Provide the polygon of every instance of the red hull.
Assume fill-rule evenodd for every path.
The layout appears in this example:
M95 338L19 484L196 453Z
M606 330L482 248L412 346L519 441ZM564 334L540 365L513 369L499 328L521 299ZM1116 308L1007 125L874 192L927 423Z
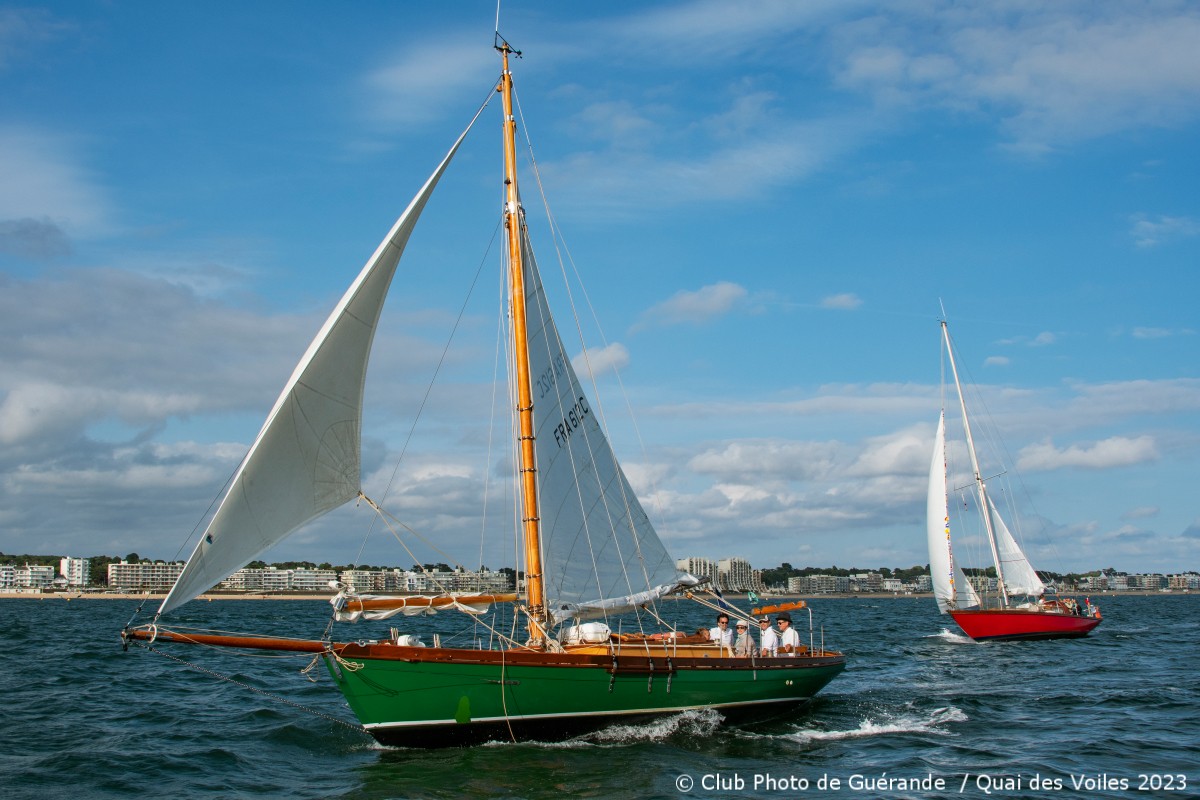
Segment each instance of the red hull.
M959 626L968 636L977 641L992 640L1014 640L1072 638L1085 636L1102 622L1099 617L1088 617L1042 611L1010 609L955 610L949 612Z

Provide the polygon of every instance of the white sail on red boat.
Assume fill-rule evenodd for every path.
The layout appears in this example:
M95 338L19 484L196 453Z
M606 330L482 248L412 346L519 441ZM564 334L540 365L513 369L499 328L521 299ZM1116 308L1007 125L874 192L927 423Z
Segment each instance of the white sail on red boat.
M933 591L939 610L950 615L966 634L976 640L1046 639L1084 636L1101 623L1100 611L1089 602L1081 604L1073 598L1046 599L1046 587L1005 523L989 493L980 469L966 403L946 322L941 322L942 343L949 362L960 407L965 444L973 476L972 483L996 575L997 590L994 597L981 598L954 557L948 499L945 408L940 412L930 468L927 513L927 535Z
M503 224L506 232L510 373L521 551L524 583L517 593L486 594L445 591L425 596L366 596L343 590L334 600L334 621L354 622L449 610L479 616L495 604L508 604L526 629L524 638L493 629L494 646L488 649L420 645L405 633L341 642L328 638L301 640L262 635L213 634L168 625L169 615L272 547L304 524L358 497L382 515L386 514L361 488L361 423L367 364L385 298L409 236L473 122L451 148L345 293L297 365L175 585L149 624L126 626L125 643L167 642L310 653L320 657L366 731L383 743L423 746L528 738L555 739L603 726L702 708L715 708L727 719L779 716L801 706L844 668L844 657L812 642L789 656L736 658L727 650L664 625L657 603L670 594L703 601L697 579L677 570L618 462L557 331L530 245L516 168L516 130L510 57L520 55L496 34L503 72L489 94L500 94L503 106ZM609 623L632 611L636 631L615 634Z

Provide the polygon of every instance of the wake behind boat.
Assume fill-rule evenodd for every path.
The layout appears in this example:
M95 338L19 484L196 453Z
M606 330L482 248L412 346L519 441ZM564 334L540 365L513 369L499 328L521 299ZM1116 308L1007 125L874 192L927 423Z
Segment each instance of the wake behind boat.
M190 631L164 625L162 618L252 561L300 526L358 497L387 521L392 517L361 491L361 422L367 362L387 291L416 221L479 113L449 151L339 302L295 369L188 562L151 623L124 629L125 643L166 642L312 654L321 660L367 732L385 744L428 746L529 738L556 739L608 725L710 707L731 719L778 716L801 706L845 668L844 656L810 640L791 655L734 657L729 647L675 630L660 614L660 599L680 594L710 606L696 577L678 571L626 478L559 336L534 258L517 180L516 131L510 58L521 55L496 33L503 69L494 93L502 97L509 371L515 480L520 506L515 534L523 559L516 593L467 593L445 589L422 597L361 595L345 589L334 600L334 622L351 622L457 611L489 628L490 645L470 648L429 645L396 631L376 639L335 642L331 633L310 640ZM484 616L492 606L507 605L526 633L518 640L515 623L507 631ZM613 633L614 624L628 625L632 615L636 631Z
M945 409L940 413L930 469L927 514L927 534L933 590L940 612L949 614L966 634L976 640L1073 638L1084 636L1100 624L1100 610L1088 602L1081 604L1074 598L1046 599L1046 587L1004 522L990 496L980 470L966 404L945 320L941 323L942 339L952 373L962 415L963 428L979 510L995 569L997 588L995 595L982 599L954 559L949 513L947 471Z

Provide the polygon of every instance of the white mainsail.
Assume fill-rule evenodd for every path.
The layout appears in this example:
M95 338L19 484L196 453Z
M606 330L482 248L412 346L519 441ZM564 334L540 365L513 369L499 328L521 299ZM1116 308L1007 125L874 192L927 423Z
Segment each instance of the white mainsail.
M954 561L952 549L948 510L945 449L945 416L944 411L939 417L929 475L927 506L927 538L933 591L939 610L944 613L953 608L963 609L981 605L979 598L960 567Z
M300 361L234 477L227 492L181 574L158 610L160 615L192 599L241 568L303 524L355 498L360 490L360 435L363 393L368 359L380 313L401 254L430 195L476 119L472 120L395 224L334 309Z
M988 500L992 510L992 518L997 540L997 548L1006 590L1011 595L1027 595L1033 597L1044 595L1045 586L1012 535L989 496Z
M553 321L531 248L524 242L524 253L529 362L531 376L547 611L556 623L570 618L585 619L626 611L698 582L696 578L679 572L648 518L613 453L597 417L597 410L584 393Z

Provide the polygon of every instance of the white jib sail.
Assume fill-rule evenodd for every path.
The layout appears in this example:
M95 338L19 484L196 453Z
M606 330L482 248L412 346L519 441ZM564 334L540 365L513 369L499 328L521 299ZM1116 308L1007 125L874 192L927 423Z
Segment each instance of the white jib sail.
M358 496L360 485L360 430L364 381L368 359L380 313L403 249L430 195L475 120L470 123L401 216L334 309L296 367L181 574L158 610L159 615L191 600L247 564L298 527Z
M525 243L528 343L533 404L547 611L556 620L593 618L626 611L696 582L695 578L679 572L652 525L616 459L598 419L598 411L584 393L551 316L531 248Z
M955 562L953 556L948 511L945 447L945 416L943 412L939 417L933 454L930 467L927 506L927 538L933 592L939 609L943 614L952 608L964 609L980 605L980 600L961 569Z
M989 497L997 543L997 549L1001 563L1005 586L1009 595L1041 596L1045 590L1045 586L1012 535Z

